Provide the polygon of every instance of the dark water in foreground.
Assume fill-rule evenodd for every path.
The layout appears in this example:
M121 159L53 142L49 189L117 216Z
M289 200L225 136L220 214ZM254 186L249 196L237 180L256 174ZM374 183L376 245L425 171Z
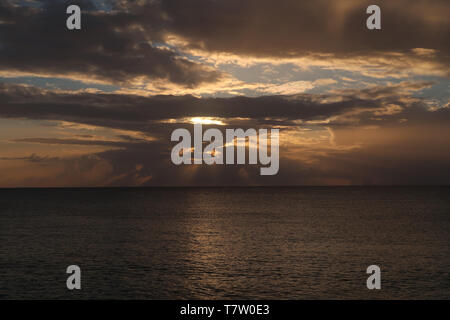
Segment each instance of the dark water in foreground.
M179 299L236 299L395 298L450 298L450 188L343 187L339 188L190 188L104 189L34 189L0 190L0 299L18 298ZM382 272L382 291L369 291L366 287L366 267L372 264L380 265ZM73 263L82 268L82 291L66 290L66 267Z

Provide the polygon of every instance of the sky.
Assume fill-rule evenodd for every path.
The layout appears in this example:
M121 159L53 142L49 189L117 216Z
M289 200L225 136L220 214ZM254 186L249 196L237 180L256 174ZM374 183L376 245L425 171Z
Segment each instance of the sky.
M446 0L392 0L388 1L340 0L244 0L134 0L72 1L46 0L0 0L0 187L166 186L366 185L450 185L450 19L450 2ZM179 128L193 129L194 123L202 123L204 128L280 129L279 173L272 176L261 176L258 165L174 165L169 155L175 143L170 140L172 131ZM68 30L66 8L74 3L81 8L81 30ZM374 3L381 8L381 30L368 30L366 8Z

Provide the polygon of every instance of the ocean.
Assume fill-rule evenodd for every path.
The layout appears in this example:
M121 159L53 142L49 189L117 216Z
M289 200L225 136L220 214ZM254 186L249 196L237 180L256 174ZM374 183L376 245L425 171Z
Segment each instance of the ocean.
M450 187L264 187L216 188L106 188L66 189L0 189L0 299L433 299L450 299ZM375 264L381 268L381 290L368 290L366 286L366 268ZM81 290L68 290L66 269L70 264L81 267Z

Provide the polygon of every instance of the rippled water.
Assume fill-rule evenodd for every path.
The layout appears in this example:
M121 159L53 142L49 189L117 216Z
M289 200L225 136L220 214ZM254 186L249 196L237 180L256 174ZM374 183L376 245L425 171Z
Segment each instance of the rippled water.
M169 188L0 190L0 298L101 298L128 299L133 298L156 299L225 299L406 298L450 298L450 188L426 188L344 187L340 188ZM380 265L382 272L382 291L369 291L366 287L366 268L372 264ZM66 268L74 263L82 268L82 291L66 290Z

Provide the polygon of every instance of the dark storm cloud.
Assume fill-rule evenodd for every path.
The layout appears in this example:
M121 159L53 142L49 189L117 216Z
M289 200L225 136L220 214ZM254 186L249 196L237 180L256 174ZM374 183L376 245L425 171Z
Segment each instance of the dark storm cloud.
M146 97L122 94L78 93L66 93L42 90L35 87L0 83L0 116L7 118L19 118L68 121L115 128L143 131L150 131L158 126L155 122L168 119L177 119L189 117L248 118L261 124L284 125L289 125L292 120L322 120L334 115L339 115L352 110L363 109L373 110L384 106L389 103L407 107L409 100L405 100L408 90L416 90L428 87L431 83L427 82L413 83L404 82L390 87L376 87L369 89L343 91L341 94L327 95L317 95L307 94L288 96L241 97L221 98L198 98L191 96L156 96Z
M295 0L281 0L275 2L271 0L220 0L214 1L194 0L190 1L178 0L163 0L161 6L171 19L170 30L188 40L190 46L213 51L221 51L255 55L284 56L292 56L316 52L336 54L343 56L397 51L404 52L414 48L428 48L440 51L439 57L448 61L449 57L450 22L448 18L450 14L450 3L446 0L398 0L394 1L328 0L303 1ZM373 31L366 29L366 8L373 3L379 5L382 10L382 31Z
M159 41L159 30L164 22L155 12L161 12L148 3L145 15L127 11L100 11L96 9L94 1L37 1L38 6L18 6L7 0L0 0L0 70L17 71L64 76L77 74L84 80L98 79L122 84L141 76L145 80L160 79L187 87L193 87L204 82L216 82L220 77L220 73L197 63L187 60L175 52L153 45ZM66 9L69 4L78 4L82 9L82 30L70 31L66 29Z
M417 59L414 63L438 62L449 68L450 6L447 0L388 1L332 0L301 1L295 0L274 1L270 0L223 0L103 1L51 1L43 0L29 3L37 4L23 6L23 2L0 0L0 69L62 76L76 74L83 79L99 79L123 84L142 77L146 80L160 79L187 87L218 81L221 77L221 73L204 65L187 60L174 51L161 46L172 35L183 38L187 47L212 51L229 52L241 55L273 57L298 57L326 53L339 58L372 57L399 52ZM82 29L75 32L65 29L66 10L68 4L78 4L83 8ZM365 26L366 15L365 10L369 4L379 4L382 9L382 31L368 31ZM410 51L416 48L427 48L435 51Z

